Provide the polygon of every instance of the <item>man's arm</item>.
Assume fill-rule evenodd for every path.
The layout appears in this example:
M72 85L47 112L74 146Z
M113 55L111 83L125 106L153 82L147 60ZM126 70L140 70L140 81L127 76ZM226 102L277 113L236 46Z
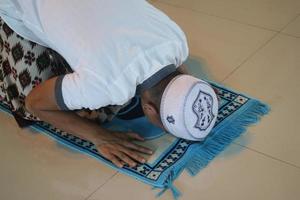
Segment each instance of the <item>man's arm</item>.
M64 131L72 133L77 136L89 140L95 144L104 156L120 167L127 163L132 166L136 164L135 160L143 163L144 159L136 152L150 153L150 150L138 145L132 143L132 140L144 140L135 133L117 134L117 132L110 132L94 122L79 116L71 111L62 111L57 104L55 96L55 85L57 77L53 78L48 80L35 87L26 98L25 103L27 110L44 121L49 123L58 128Z
M55 78L50 79L35 87L29 94L26 98L25 103L26 109L33 114L38 117L42 120L47 122L62 130L79 135L82 137L87 137L94 142L99 134L98 133L102 131L101 127L93 123L78 116L74 112L68 111L61 111L59 107L56 102L54 90L55 84L57 77L53 77ZM86 132L86 134L82 135L83 132Z

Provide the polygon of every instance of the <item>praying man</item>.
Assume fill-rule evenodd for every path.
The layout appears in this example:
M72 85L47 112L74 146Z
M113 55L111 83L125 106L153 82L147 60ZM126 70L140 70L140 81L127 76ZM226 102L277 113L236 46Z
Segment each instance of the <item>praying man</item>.
M97 123L75 114L75 110L86 109L94 110L108 106L123 105L136 96L140 96L143 113L151 123L165 131L178 137L190 140L203 140L214 126L218 108L218 102L216 93L209 83L187 74L186 70L183 64L188 57L189 53L187 40L185 34L177 24L165 14L144 0L110 0L106 1L96 0L2 0L0 4L0 16L10 28L25 39L42 46L52 49L64 58L71 68L73 72L52 77L34 87L26 97L24 106L27 111L41 120L51 124L57 128L93 142L102 155L119 167L126 165L134 166L138 163L147 162L141 153L152 154L151 150L135 143L134 140L144 141L139 134L131 132L120 132L108 130ZM31 69L28 67L29 74Z

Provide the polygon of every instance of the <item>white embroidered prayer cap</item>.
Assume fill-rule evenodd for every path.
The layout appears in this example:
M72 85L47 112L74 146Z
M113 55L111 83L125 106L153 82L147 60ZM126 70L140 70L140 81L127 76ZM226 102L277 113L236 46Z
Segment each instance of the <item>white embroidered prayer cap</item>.
M162 96L161 102L160 113L161 119L164 126L167 131L175 136L189 140L199 141L203 140L211 131L215 124L218 112L218 99L214 89L210 85L210 84L202 80L189 75L178 75L169 82Z

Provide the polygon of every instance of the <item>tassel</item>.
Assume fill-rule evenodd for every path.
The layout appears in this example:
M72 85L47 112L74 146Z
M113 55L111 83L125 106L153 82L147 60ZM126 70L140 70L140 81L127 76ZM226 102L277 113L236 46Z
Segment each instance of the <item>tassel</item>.
M182 195L180 191L174 186L173 181L174 181L176 177L174 171L175 170L171 170L171 171L166 180L165 179L164 187L159 193L158 192L156 196L157 198L159 197L169 189L171 190L174 200L178 200L178 198ZM159 187L154 187L151 189L155 189Z
M259 121L262 116L267 114L270 110L270 107L258 101L255 101L252 106L251 106L242 114L237 117L234 121L229 123L230 125L226 126L220 130L218 130L216 134L212 131L211 135L206 139L205 143L202 143L196 147L193 151L194 152L191 156L191 160L185 165L185 169L187 170L190 175L194 176L202 169L207 166L207 164L221 152L235 139L241 135L245 131L247 126L255 123Z

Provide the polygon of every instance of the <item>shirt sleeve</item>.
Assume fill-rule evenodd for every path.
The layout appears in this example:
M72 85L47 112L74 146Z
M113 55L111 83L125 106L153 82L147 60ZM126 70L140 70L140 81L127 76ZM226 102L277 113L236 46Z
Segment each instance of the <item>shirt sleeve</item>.
M74 110L78 109L87 108L91 109L91 110L106 106L111 104L111 101L109 97L107 85L102 81L100 77L88 71L80 70L79 71L64 75L59 76L56 81L55 86L55 93L56 101L58 105L61 110Z

